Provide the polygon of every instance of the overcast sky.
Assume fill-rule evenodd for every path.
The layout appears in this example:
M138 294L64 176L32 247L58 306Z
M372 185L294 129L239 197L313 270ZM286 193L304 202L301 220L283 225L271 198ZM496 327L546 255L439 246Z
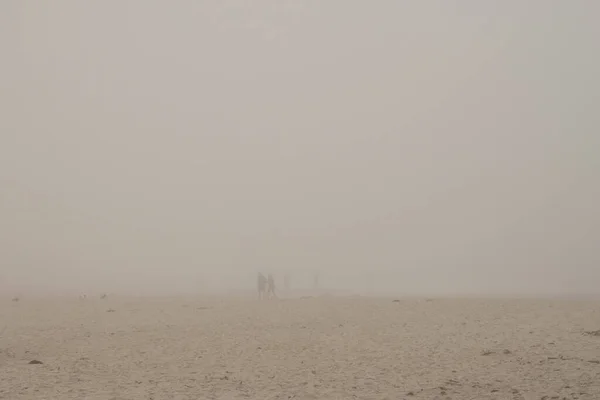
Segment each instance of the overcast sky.
M600 280L600 29L600 1L446 0L194 1L190 0L68 1L1 0L0 6L0 286L18 290L35 287L108 287L114 289L167 286L189 290L219 273L244 273L252 287L256 270L321 269L331 276L372 273L388 288L468 291L474 288L571 291L597 290Z

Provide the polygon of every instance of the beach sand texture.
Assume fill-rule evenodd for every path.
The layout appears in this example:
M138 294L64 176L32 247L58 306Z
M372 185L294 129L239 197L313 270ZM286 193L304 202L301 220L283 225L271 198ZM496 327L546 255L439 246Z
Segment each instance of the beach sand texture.
M555 300L394 299L357 297L320 297L260 302L253 298L215 297L132 298L120 297L78 299L70 298L3 300L0 307L0 399L94 400L273 399L526 399L600 399L600 331L600 302ZM43 364L28 364L37 359Z

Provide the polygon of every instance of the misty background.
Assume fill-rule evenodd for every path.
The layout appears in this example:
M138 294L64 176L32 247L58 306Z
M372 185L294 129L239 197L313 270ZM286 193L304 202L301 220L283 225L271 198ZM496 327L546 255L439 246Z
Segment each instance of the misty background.
M600 281L600 84L599 3L591 1L392 0L266 1L43 1L4 0L0 6L0 290L5 293L86 291L136 293L187 293L255 287L256 272L295 270L297 286L310 286L312 272L320 270L322 287L404 293L597 293Z

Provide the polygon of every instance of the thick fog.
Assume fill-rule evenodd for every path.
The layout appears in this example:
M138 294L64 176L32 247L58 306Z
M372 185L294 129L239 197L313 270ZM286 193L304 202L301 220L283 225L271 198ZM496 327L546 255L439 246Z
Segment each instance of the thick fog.
M296 287L309 287L317 270L322 288L374 293L543 293L568 294L597 292L600 287L600 52L599 3L591 1L396 1L280 1L40 1L4 0L0 4L0 287L5 294L39 292L203 293L218 290L255 290L257 272L281 274L291 271Z

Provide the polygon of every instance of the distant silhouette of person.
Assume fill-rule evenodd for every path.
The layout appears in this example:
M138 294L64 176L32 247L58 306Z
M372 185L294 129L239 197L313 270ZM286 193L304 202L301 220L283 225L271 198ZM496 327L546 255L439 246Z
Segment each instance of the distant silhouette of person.
M268 274L267 283L267 288L268 298L270 299L274 297L277 298L276 294L275 293L275 283L274 278L272 274Z
M258 298L262 300L265 296L266 288L267 284L267 280L263 274L262 273L258 273L257 287L258 291Z

